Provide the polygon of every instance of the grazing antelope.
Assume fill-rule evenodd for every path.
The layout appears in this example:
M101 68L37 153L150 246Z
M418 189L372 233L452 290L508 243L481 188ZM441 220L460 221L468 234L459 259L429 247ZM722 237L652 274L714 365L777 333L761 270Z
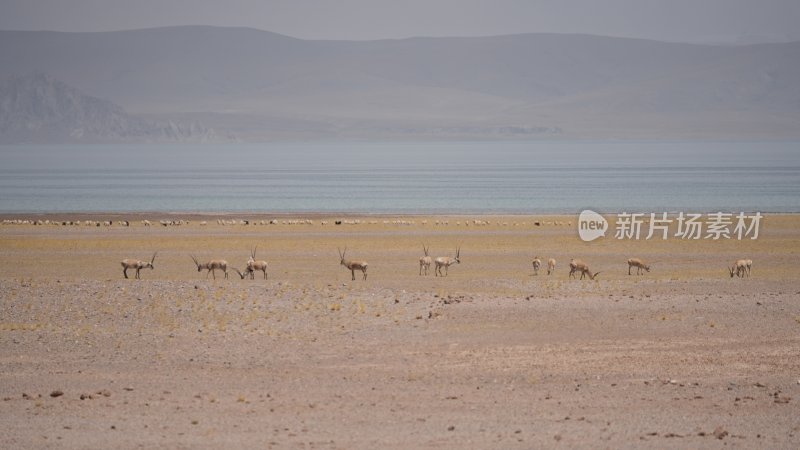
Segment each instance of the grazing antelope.
M251 253L251 257L247 262L245 273L250 275L250 279L254 279L254 271L262 271L264 276L265 281L268 277L267 272L267 262L263 260L255 260L257 245Z
M123 268L123 273L125 278L128 279L127 272L128 269L136 269L135 279L140 279L140 270L144 268L149 268L152 270L154 267L153 263L156 256L158 252L155 252L152 257L150 262L143 261L139 260L129 259L125 259L120 262Z
M650 266L644 263L641 259L637 258L631 258L626 261L629 267L629 275L631 275L631 268L636 266L637 270L637 275L641 275L641 271L644 270L649 273L650 269Z
M741 278L747 275L747 260L741 259L734 262L733 266L729 268L730 277L733 278L735 275Z
M363 279L366 280L367 278L367 271L368 263L365 261L345 260L345 256L347 248L345 246L344 252L337 248L339 252L340 258L340 264L351 270L352 280L355 280L355 276L354 274L355 270L360 270L363 274Z
M551 275L555 270L556 265L556 261L553 257L548 260L548 264L547 275Z
M574 278L576 271L581 273L580 279L583 279L585 275L588 275L591 280L594 280L595 278L601 272L592 273L589 268L587 264L580 260L572 259L569 264L570 268L569 276Z
M572 260L571 258L569 265L570 269L569 276L571 278L573 278L575 273L577 269L578 264L583 264L581 260L577 260L573 258Z
M240 277L242 279L246 279L244 278L248 275L247 269L244 273L237 269L238 268L231 267L231 269L237 273Z
M432 263L432 259L429 255L429 250L423 243L423 248L425 256L419 259L420 271L419 275L422 275L423 268L424 266L424 270L426 277L428 274L429 268Z
M541 259L537 256L535 256L532 262L534 273L534 275L537 275L542 263Z
M460 246L457 249L455 258L449 257L438 257L434 260L435 264L435 276L443 276L447 276L449 270L449 266L453 264L460 264ZM441 268L445 266L445 274L443 275L441 273Z
M211 260L205 263L199 263L194 257L190 255L192 259L197 267L198 273L205 269L208 270L207 277L209 273L213 274L213 278L215 279L215 270L219 269L223 271L226 279L228 278L228 274L227 269L228 263L224 260Z

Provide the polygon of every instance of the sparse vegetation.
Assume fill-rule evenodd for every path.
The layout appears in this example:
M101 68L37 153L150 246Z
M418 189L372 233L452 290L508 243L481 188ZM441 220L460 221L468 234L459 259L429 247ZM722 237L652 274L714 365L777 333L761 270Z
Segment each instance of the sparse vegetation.
M232 434L259 437L254 447L280 434L282 444L322 442L341 425L329 417L352 417L348 411L369 411L368 424L380 433L391 432L382 419L400 416L414 418L391 425L404 432L429 426L447 430L435 408L457 406L462 421L451 434L473 425L486 427L496 441L480 441L488 447L515 443L496 435L526 437L520 445L535 446L542 431L558 428L566 445L571 442L563 427L580 426L587 435L625 446L597 428L656 426L669 422L663 404L710 432L715 427L701 424L709 410L770 419L735 421L739 430L729 433L757 443L756 434L768 429L780 445L792 400L782 404L769 397L769 410L755 400L780 390L780 402L793 395L785 380L798 369L791 357L800 314L793 299L800 290L787 266L799 249L797 218L775 219L776 235L765 233L763 242L747 242L742 250L726 243L688 245L684 243L597 241L588 252L568 231L550 233L536 249L565 261L580 249L608 276L596 283L569 281L567 264L550 276L532 277L527 242L538 241L541 228L503 227L521 219L493 220L487 225L429 225L422 232L464 243L476 257L459 265L457 276L437 279L418 275L420 227L368 224L370 232L359 238L359 255L376 262L369 283L347 281L328 253L307 251L335 247L342 234L359 235L358 225L307 232L277 224L266 239L278 257L292 256L303 269L276 272L257 284L235 279L204 280L189 263L188 248L232 258L252 240L252 233L215 225L184 225L187 234L156 226L144 237L127 231L111 236L93 228L17 236L0 225L0 254L15 256L0 259L0 337L8 362L2 380L10 399L0 403L12 422L77 425L64 417L77 413L121 437L155 429L181 443L198 437L218 446ZM136 248L159 248L159 268L136 283L120 278L116 261ZM732 261L740 254L754 255L759 268L746 283L732 283L722 261ZM80 274L56 267L53 273L28 272L42 253L72 259L84 269ZM649 276L627 277L626 257L633 253L659 263ZM239 434L252 417L269 417L269 429ZM667 366L679 383L650 384ZM80 245L59 247L66 233L80 232ZM110 396L95 395L79 403L79 395L109 389ZM538 425L534 430L516 422L519 416ZM743 378L761 381L768 389L741 382ZM60 388L65 395L53 399L46 394ZM350 442L338 433L335 444ZM41 247L43 238L56 248ZM138 418L123 422L117 415Z

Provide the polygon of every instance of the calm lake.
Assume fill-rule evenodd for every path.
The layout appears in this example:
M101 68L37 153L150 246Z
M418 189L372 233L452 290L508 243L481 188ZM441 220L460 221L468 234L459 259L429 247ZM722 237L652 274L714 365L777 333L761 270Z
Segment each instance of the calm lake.
M174 145L0 146L0 212L92 212L111 211L220 212L463 213L574 213L587 207L600 212L725 211L800 212L800 142L645 142L537 141L531 142L289 143L205 145Z

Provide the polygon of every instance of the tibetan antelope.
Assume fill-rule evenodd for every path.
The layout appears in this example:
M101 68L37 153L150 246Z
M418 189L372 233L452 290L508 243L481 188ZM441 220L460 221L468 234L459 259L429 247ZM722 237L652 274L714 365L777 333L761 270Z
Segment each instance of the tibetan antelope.
M629 265L629 270L628 274L631 275L631 268L636 266L637 270L637 275L641 275L643 270L650 272L650 266L645 263L641 259L637 258L631 258L627 260L628 267Z
M231 267L231 270L235 271L240 277L241 279L245 279L246 275L247 277L248 272L246 270L244 273L234 267Z
M537 275L542 263L541 259L537 256L535 256L532 262L533 269L534 271L534 275Z
M547 275L551 275L555 270L556 266L556 261L553 257L548 260L548 264Z
M337 248L339 252L340 258L340 264L344 266L351 271L352 280L355 280L355 270L360 270L363 274L363 279L366 280L367 278L367 272L368 264L366 261L348 260L345 259L346 252L347 248L345 246L344 252Z
M194 257L190 255L192 259L197 267L198 273L205 269L208 270L207 277L210 272L215 280L215 270L218 269L222 270L226 279L228 278L228 274L227 269L228 265L227 261L223 260L211 260L205 263L199 263Z
M746 276L748 273L748 260L742 259L735 261L732 267L728 268L731 278L737 276L741 278Z
M121 263L123 270L124 277L128 279L127 272L128 269L136 269L135 279L140 279L140 269L147 268L154 269L154 260L158 252L155 252L152 257L150 262L142 261L141 260L127 259L122 260Z
M249 274L251 279L254 279L254 273L257 271L262 271L264 276L264 280L268 279L267 268L267 262L263 260L255 260L257 245L251 253L251 256L247 262L245 274Z
M447 276L449 270L449 266L453 264L460 264L460 247L458 247L454 258L450 257L438 257L434 260L435 264L435 276L442 276ZM446 274L442 275L441 270L442 267L445 267L445 273Z
M751 269L753 261L751 259L747 259L746 262L747 275L749 278L751 271Z
M419 275L422 275L423 267L426 277L428 274L429 268L432 263L432 259L429 255L429 249L423 244L424 256L419 259L420 270Z
M585 275L588 275L591 280L594 280L595 278L600 272L592 273L589 268L587 264L580 260L572 259L569 264L570 268L569 276L574 277L577 272L581 273L580 279L583 279Z

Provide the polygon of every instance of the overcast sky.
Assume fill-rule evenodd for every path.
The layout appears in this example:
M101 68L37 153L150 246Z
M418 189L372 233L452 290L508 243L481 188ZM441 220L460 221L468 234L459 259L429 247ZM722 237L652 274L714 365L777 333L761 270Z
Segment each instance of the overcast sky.
M0 0L0 30L103 31L190 24L251 27L308 39L353 39L358 40L420 36L475 36L533 32L582 33L688 42L735 42L800 40L800 0L223 0Z

